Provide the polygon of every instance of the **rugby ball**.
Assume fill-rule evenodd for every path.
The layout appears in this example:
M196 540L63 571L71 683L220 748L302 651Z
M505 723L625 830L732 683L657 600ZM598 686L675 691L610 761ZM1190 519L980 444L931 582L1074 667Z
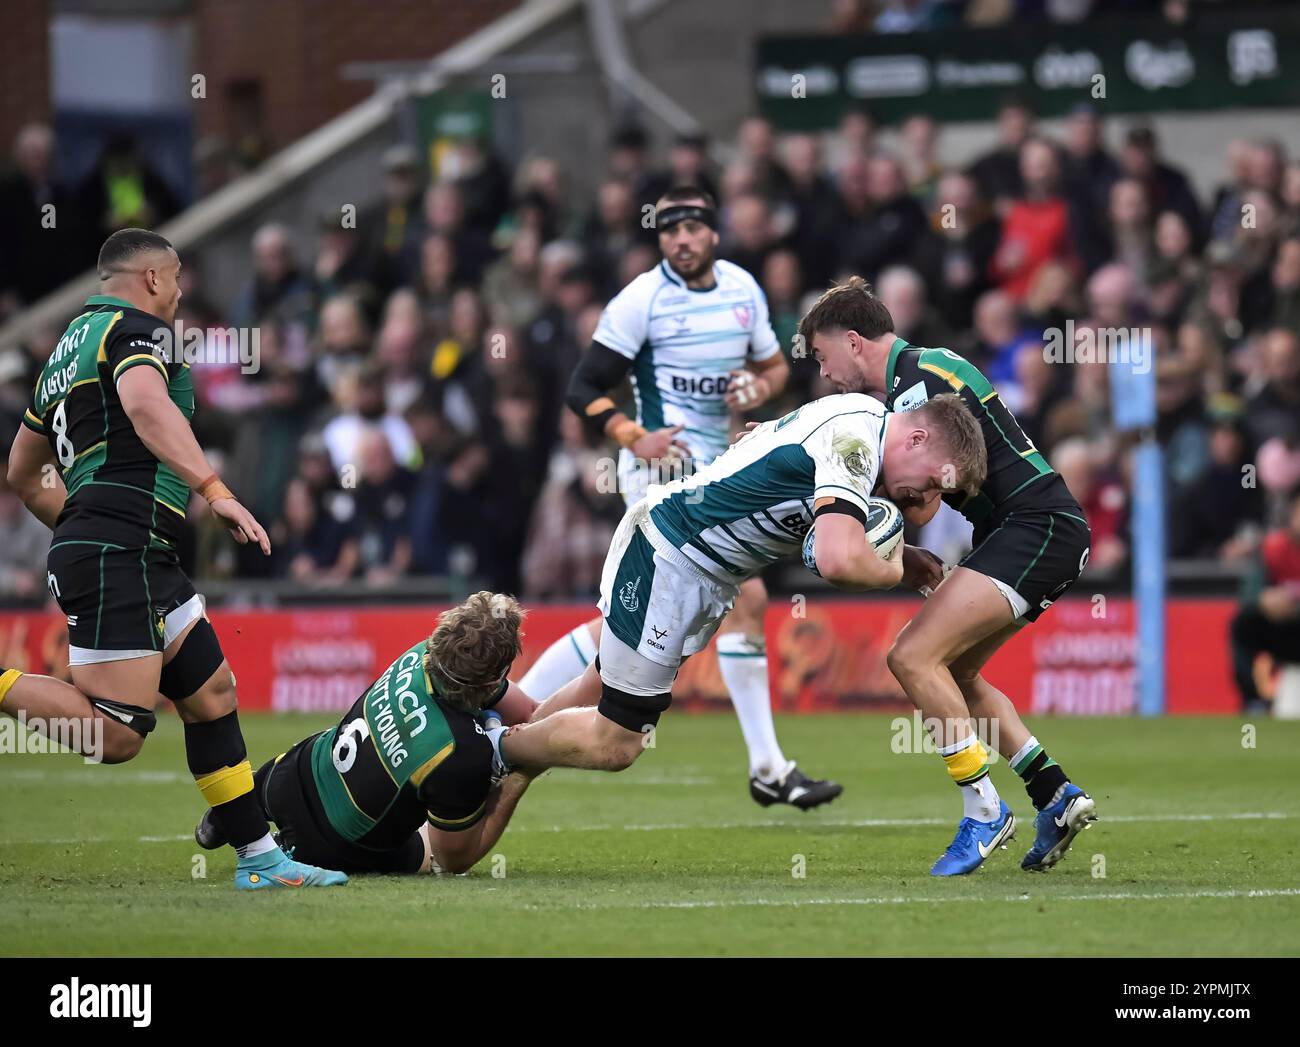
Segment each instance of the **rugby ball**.
M868 514L865 529L865 536L882 558L888 558L903 539L903 518L897 506L887 499L873 497L868 499ZM802 547L802 557L804 565L815 574L820 575L817 569L815 554L815 525L806 532Z

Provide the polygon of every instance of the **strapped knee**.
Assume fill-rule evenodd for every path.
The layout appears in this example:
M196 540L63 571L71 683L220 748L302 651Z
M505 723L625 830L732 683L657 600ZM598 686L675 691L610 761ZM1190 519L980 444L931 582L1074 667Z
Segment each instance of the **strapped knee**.
M159 691L170 700L178 701L191 697L203 687L225 660L215 631L207 618L199 618L187 635L176 654L161 670Z

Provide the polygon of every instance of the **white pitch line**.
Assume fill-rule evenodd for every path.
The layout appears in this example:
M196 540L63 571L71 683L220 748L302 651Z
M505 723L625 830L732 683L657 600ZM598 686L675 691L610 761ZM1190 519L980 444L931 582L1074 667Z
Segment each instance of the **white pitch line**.
M917 819L890 819L818 820L799 823L789 822L736 822L661 824L590 824L511 827L512 834L623 831L649 832L664 831L698 831L748 829L800 829L821 827L842 828L916 828L951 824L952 819L921 818ZM1229 812L1214 814L1103 815L1097 824L1121 823L1186 822L1285 820L1297 818L1300 814L1285 812ZM95 843L125 842L128 838L120 837L86 836L87 837L31 838L0 841L15 845L65 845ZM143 836L135 838L135 842L146 843L178 842L193 839L191 833L172 835Z
M646 831L674 831L789 828L796 829L825 827L838 828L912 828L951 824L953 819L929 818L901 819L819 819L802 822L719 822L715 823L611 824L533 826L512 827L511 832ZM1097 823L1198 822L1225 821L1279 820L1297 818L1298 814L1286 812L1239 812L1216 814L1106 815L1103 811Z
M530 904L519 908L541 911L571 909L717 909L752 907L793 908L817 906L875 906L925 904L950 904L964 902L990 903L1132 901L1148 901L1216 899L1252 899L1300 896L1300 887L1287 888L1265 888L1245 890L1204 890L1158 893L1087 893L1062 895L1040 894L1021 894L992 898L977 896L895 896L875 897L754 899L642 902L578 903L553 906Z

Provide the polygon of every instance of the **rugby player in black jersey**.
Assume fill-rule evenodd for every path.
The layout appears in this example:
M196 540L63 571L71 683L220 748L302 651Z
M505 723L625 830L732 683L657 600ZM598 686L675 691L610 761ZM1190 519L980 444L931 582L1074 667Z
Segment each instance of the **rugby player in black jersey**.
M945 577L943 563L923 549L904 549L904 584L931 592L920 612L900 631L887 657L892 672L934 730L936 744L964 797L964 814L953 842L931 870L934 875L968 874L1014 835L1015 819L988 777L988 753L973 727L972 718L995 725L997 748L1024 782L1036 811L1036 840L1022 861L1022 869L1044 871L1060 860L1079 831L1095 819L1095 805L1027 730L1011 701L981 675L983 666L1014 633L1037 618L1076 581L1088 559L1090 532L1084 514L1064 482L1025 435L992 386L974 365L948 349L914 347L894 334L891 315L866 282L857 276L827 291L802 319L799 332L823 375L839 392L873 392L884 396L888 409L905 412L942 393L957 393L979 421L987 451L987 480L976 495L955 490L941 497L973 523L973 550ZM904 509L911 523L925 523L939 508L940 494L931 492Z
M266 555L271 547L262 527L216 476L189 426L195 399L189 367L172 344L170 328L180 298L178 254L164 237L140 228L112 233L97 258L102 293L91 296L61 337L42 372L8 458L8 479L31 512L54 531L47 563L48 587L68 620L71 685L11 669L0 672L0 711L30 719L96 721L106 763L131 759L155 725L159 694L172 700L183 722L188 768L238 857L234 884L241 890L345 884L346 875L293 861L275 844L253 792L253 776L237 717L235 683L199 594L181 569L176 547L192 489L201 494L239 543L256 543ZM94 731L83 733L83 743L93 745Z

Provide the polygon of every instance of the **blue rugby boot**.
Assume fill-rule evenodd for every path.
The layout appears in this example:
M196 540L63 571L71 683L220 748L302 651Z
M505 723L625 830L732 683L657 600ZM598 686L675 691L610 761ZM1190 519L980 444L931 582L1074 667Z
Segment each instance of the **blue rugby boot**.
M1015 835L1015 818L1007 804L1002 800L998 819L993 822L982 822L965 816L959 824L955 838L941 857L932 865L931 876L951 876L968 874L976 870L996 848L1005 846Z
M295 861L278 848L238 861L235 873L235 888L241 890L250 890L313 887L344 885L349 881L344 873L320 868Z
M1029 871L1046 871L1060 861L1077 834L1096 820L1095 803L1091 797L1075 784L1067 782L1054 802L1038 813L1035 823L1036 833L1035 842L1022 861L1021 868Z

